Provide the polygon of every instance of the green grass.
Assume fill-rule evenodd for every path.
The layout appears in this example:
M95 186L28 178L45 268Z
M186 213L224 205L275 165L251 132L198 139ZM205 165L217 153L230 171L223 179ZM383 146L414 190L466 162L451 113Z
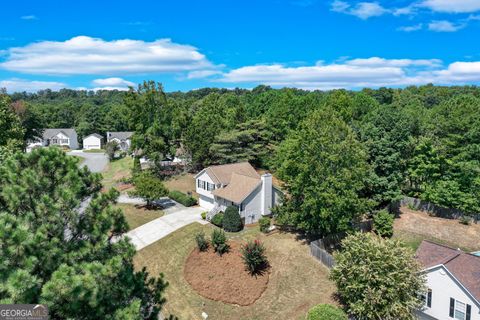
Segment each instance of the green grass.
M88 150L83 150L84 153L105 153L105 150L101 149L92 149Z
M160 217L164 215L164 212L161 210L148 210L143 207L129 204L118 204L113 207L122 209L124 213L126 219L129 225L129 230L132 230L140 226Z
M133 158L126 156L126 157L110 162L107 166L102 174L103 176L103 185L107 190L113 187L122 179L131 177L131 170L133 166Z

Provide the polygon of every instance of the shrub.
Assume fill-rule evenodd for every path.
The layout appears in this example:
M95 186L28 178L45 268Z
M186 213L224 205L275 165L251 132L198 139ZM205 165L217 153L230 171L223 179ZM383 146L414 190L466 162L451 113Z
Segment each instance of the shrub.
M319 304L310 309L307 314L306 320L348 320L347 315L340 309L334 306L327 304Z
M197 202L194 198L183 193L179 191L177 191L173 190L175 191L170 191L168 197L178 202L187 207L189 207L197 204Z
M229 251L229 246L227 243L227 241L225 233L223 230L215 229L212 233L211 238L211 242L214 249L219 255L221 255Z
M223 227L223 223L224 215L222 212L220 212L213 216L212 220L211 218L211 223L221 228Z
M375 232L376 233L382 237L391 237L393 234L393 228L394 216L385 210L381 210L374 215L373 220L373 228Z
M416 208L414 204L410 203L408 203L407 206L407 208L413 211L414 210L416 210Z
M237 207L231 206L229 206L225 211L223 218L223 227L225 231L230 232L237 232L241 230L242 230L243 226L241 218Z
M266 233L267 233L271 223L271 219L267 217L263 217L259 219L259 223L260 231Z
M330 277L336 284L338 295L346 307L346 311L357 319L412 319L412 312L422 304L417 292L424 291L425 276L420 273L421 267L414 257L414 252L403 245L398 240L384 239L371 233L358 233L348 236L342 240L342 250L334 253L335 265L330 273Z
M265 252L266 250L262 243L258 240L253 240L255 241L250 241L245 244L241 249L242 255L243 260L247 270L252 274L256 274L260 272L268 266L268 261Z
M202 232L198 232L195 236L195 238L199 251L205 251L208 249L209 245L208 241L205 237L205 234Z
M459 222L464 225L469 225L471 222L471 218L467 216L464 216L464 215L460 217Z
M207 212L202 212L201 215L202 220L206 220L207 214Z

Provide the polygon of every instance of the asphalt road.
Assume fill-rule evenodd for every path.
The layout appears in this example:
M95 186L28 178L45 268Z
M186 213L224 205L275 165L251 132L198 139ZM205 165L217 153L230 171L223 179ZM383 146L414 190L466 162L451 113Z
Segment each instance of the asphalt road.
M91 172L102 172L105 168L108 163L108 157L103 153L86 153L81 150L75 150L67 153L70 155L77 156L81 157L85 159L83 163L82 162L83 165L88 167Z

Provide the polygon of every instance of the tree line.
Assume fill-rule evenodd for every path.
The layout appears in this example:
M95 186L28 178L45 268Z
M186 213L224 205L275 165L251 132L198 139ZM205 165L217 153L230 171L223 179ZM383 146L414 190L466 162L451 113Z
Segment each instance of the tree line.
M232 90L208 88L184 92L165 93L161 84L147 81L126 92L112 91L80 91L64 89L57 92L47 90L34 93L17 93L3 98L19 117L25 139L35 134L36 127L75 127L80 137L96 132L103 134L107 131L135 131L133 146L156 163L181 149L191 161L192 170L196 170L209 165L243 161L249 161L256 166L274 171L284 181L289 197L279 215L284 222L312 233L336 232L344 229L360 213L384 206L404 195L415 196L442 206L459 209L469 214L480 213L480 89L474 86L444 87L430 85L400 89L381 88L356 91L339 90L325 91L306 91L292 88L274 89L267 86L259 86L251 90L239 89Z

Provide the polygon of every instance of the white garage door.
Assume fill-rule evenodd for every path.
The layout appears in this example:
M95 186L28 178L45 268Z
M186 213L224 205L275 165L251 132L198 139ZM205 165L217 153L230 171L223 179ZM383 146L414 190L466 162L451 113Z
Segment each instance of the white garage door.
M214 204L213 199L206 197L202 195L200 195L199 201L199 205L203 208L207 209L208 210L212 209L214 206Z

